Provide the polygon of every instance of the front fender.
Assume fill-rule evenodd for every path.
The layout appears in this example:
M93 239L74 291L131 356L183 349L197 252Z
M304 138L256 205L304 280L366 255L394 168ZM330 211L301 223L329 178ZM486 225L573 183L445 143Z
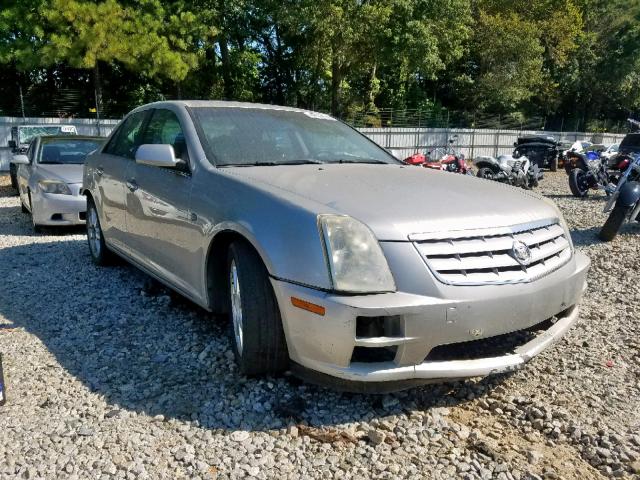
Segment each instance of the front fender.
M337 213L329 207L319 208L307 199L297 198L264 184L260 184L230 173L213 171L205 168L194 174L194 186L192 190L191 205L192 212L197 216L204 234L202 250L207 253L212 241L220 232L235 232L250 242L262 259L269 274L276 278L329 291L332 287L317 220L318 213Z
M640 183L635 181L631 182L627 182L620 190L617 202L622 205L626 207L631 207L635 205L640 199Z

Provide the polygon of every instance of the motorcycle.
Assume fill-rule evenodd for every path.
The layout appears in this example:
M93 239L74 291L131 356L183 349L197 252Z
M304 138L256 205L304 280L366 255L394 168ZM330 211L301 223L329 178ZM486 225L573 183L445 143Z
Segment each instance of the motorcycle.
M497 158L486 156L477 157L474 161L474 165L478 168L477 177L508 184L526 189L530 189L538 186L539 182L543 175L542 172L537 164L532 164L526 156L516 157L509 155L501 155Z
M518 158L524 156L528 158L531 164L537 165L541 169L546 166L552 172L557 171L559 161L561 154L559 147L560 143L556 141L554 137L545 135L522 135L514 144L514 150L513 155Z
M618 155L610 167L606 159L602 159L598 151L590 151L582 153L572 151L567 153L567 157L569 161L565 164L566 170L569 177L569 187L574 197L586 197L590 189L603 189L608 197L614 191L622 172L626 170L631 161L630 157L623 155Z
M425 154L419 153L414 154L404 160L405 163L411 165L418 165L426 168L464 174L471 174L463 154L455 150L452 145L454 140L449 140L449 147L445 149L437 148L433 151L429 151Z
M610 241L614 239L622 225L626 222L640 221L640 155L634 155L631 159L627 168L621 176L615 189L610 196L603 211L610 214L599 233L599 238L604 241Z

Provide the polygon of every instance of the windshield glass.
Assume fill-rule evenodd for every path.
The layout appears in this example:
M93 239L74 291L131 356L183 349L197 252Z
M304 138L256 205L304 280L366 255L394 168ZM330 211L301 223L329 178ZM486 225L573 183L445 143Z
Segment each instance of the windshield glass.
M198 126L203 146L210 160L219 166L279 165L311 163L382 163L395 164L400 162L381 148L346 125L324 114L257 108L198 107L191 109Z
M77 134L75 126L36 126L18 127L19 132L18 135L20 144L29 144L33 138L37 136L71 135Z
M39 164L83 164L88 154L97 149L101 146L103 142L99 140L89 139L72 139L68 140L58 140L43 142L40 155Z

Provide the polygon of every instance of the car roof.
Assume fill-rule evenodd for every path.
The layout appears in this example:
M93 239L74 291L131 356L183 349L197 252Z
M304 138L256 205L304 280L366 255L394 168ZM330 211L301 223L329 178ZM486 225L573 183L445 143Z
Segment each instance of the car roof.
M69 124L65 124L43 123L38 123L36 124L25 124L15 125L13 126L17 128L28 127L61 127L63 126L77 128L76 125Z
M71 140L75 141L80 140L91 140L106 141L106 137L95 136L75 135L55 135L47 136L49 135L38 136L42 142L49 142L57 140L62 140L67 141Z
M172 105L175 106L199 108L199 107L220 108L257 109L284 111L296 112L301 113L312 112L308 110L292 107L246 102L210 100L174 100L172 101L161 101L148 104L141 106L134 110L135 111L151 108L159 108Z

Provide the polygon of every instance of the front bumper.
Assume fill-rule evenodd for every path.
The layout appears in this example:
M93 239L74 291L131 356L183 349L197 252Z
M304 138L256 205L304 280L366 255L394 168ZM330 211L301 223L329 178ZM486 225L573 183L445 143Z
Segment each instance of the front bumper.
M558 270L534 282L514 285L493 285L470 287L450 287L440 292L447 292L436 297L398 292L389 294L346 296L331 294L273 279L272 283L278 299L291 360L303 369L343 382L412 384L473 377L514 370L562 337L578 317L578 303L586 287L586 275L590 262L584 254L576 253L570 262ZM548 321L542 332L508 352L469 359L434 360L429 357L438 347L459 344L525 330ZM357 323L366 317L392 317L400 327L394 335L362 338L357 335ZM353 353L364 348L392 350L393 358L385 361L360 361ZM325 307L326 313L322 316L293 306L291 296Z
M41 192L32 196L34 221L36 225L53 226L63 226L80 225L85 224L86 204L86 197L79 195L76 189L72 189L73 195L50 194Z

